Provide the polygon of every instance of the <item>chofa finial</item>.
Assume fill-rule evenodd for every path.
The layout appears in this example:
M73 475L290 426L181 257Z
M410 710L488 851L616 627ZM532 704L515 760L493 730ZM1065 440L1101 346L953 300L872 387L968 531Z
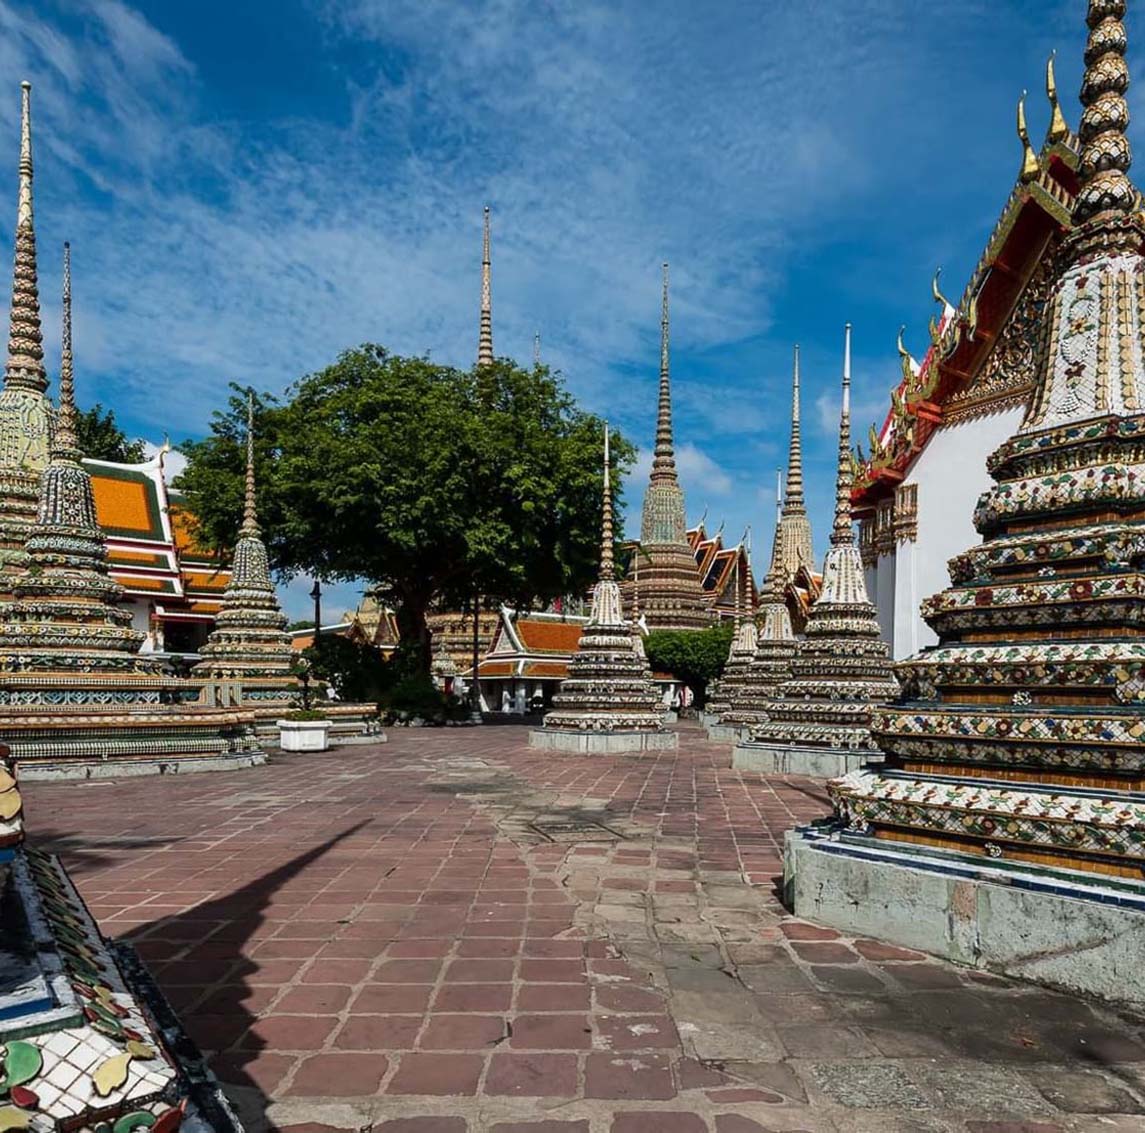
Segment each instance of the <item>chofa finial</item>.
M1046 66L1046 94L1051 107L1051 115L1047 133L1047 141L1051 143L1058 143L1068 138L1070 131L1061 109L1055 74L1055 66L1056 50L1049 55Z
M1021 181L1028 182L1038 178L1040 171L1040 166L1037 155L1030 142L1025 111L1025 101L1028 94L1024 89L1017 105L1017 133L1023 148L1023 158L1020 173Z

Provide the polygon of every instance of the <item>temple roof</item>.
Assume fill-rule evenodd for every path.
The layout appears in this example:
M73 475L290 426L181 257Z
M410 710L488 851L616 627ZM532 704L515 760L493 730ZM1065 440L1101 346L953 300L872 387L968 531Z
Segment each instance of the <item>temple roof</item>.
M1019 135L1023 140L1024 159L1021 170L957 306L942 296L936 276L932 294L942 311L929 324L929 344L920 362L911 356L899 337L901 379L891 393L891 405L880 428L872 427L863 453L864 444L857 445L853 498L857 516L869 513L877 501L904 479L938 427L1024 403L1033 387L1033 366L1008 364L1003 332L1022 314L1019 308L1031 285L1072 223L1071 214L1077 189L1078 139L1066 125L1058 107L1051 62L1047 75L1052 114L1050 129L1040 152L1034 153L1025 134L1024 108L1019 108Z
M163 452L151 459L134 465L89 459L82 461L91 478L97 520L106 538L110 575L132 596L163 601L162 615L210 621L217 612L231 571L228 559L203 549L194 540L186 498L166 485L163 472Z

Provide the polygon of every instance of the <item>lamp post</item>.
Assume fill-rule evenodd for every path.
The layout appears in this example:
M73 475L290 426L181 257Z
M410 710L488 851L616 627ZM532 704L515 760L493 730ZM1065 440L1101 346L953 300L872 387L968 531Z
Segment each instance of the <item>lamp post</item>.
M316 644L320 635L321 623L321 602L322 592L320 579L316 577L309 596L314 601L314 619L315 633L314 638Z

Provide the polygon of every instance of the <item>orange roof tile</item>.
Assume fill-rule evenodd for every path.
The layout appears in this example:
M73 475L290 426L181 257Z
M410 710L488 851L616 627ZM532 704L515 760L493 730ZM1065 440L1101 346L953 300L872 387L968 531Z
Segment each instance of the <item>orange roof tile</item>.
M568 664L559 662L525 662L523 675L527 677L565 679L568 675Z
M533 653L555 653L569 655L576 650L583 628L582 624L569 622L532 619L522 617L515 624L515 629L526 651Z
M513 675L515 668L515 662L487 661L482 661L479 666L479 675L483 677L509 676Z
M98 523L106 532L124 535L135 535L141 538L163 538L161 522L156 513L157 504L149 481L115 478L94 474L91 479Z

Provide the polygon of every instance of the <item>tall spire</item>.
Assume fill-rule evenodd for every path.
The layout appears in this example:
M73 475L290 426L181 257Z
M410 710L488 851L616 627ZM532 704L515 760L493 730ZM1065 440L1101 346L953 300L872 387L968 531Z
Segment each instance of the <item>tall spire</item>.
M1139 195L1127 176L1132 163L1131 147L1125 134L1129 121L1129 108L1125 97L1129 84L1129 72L1125 59L1127 40L1123 19L1126 9L1125 0L1089 0L1087 23L1090 30L1084 58L1086 67L1080 93L1083 110L1079 131L1081 150L1079 170L1080 187L1074 212L1075 223L1080 223L1102 212L1129 214L1136 206Z
M534 335L533 350L533 362L534 368L539 368L541 364L541 339L540 332L536 331Z
M254 390L248 390L247 407L246 458L244 511L243 522L239 537L257 537L261 534L257 521L255 491L254 448L253 422L254 418Z
M786 488L783 510L786 515L805 514L803 480L801 438L800 373L800 347L796 343L793 349L792 413Z
M651 481L667 479L676 481L672 424L669 351L669 265L665 262L662 266L662 307L659 394L656 435Z
M491 297L491 248L490 209L487 204L484 209L483 250L481 284L481 299L479 333L479 342L477 358L478 366L491 365L494 360L492 330Z
M609 427L606 421L604 431L604 450L602 496L602 525L600 571L599 577L603 581L615 580L615 573L613 557L613 523L610 470L609 441Z
M842 406L840 420L839 447L834 525L830 540L833 546L854 545L851 499L852 477L850 434L851 337L852 328L849 322L845 328L844 362L842 384Z
M60 458L78 460L83 456L78 445L76 410L74 392L74 366L72 342L72 311L70 243L64 243L62 315L62 337L59 391L59 409L51 453L53 459Z
M37 275L33 204L33 167L31 141L30 100L31 83L23 81L22 89L21 141L19 163L19 188L8 350L4 379L5 387L21 387L41 392L47 388L47 378L44 366Z

